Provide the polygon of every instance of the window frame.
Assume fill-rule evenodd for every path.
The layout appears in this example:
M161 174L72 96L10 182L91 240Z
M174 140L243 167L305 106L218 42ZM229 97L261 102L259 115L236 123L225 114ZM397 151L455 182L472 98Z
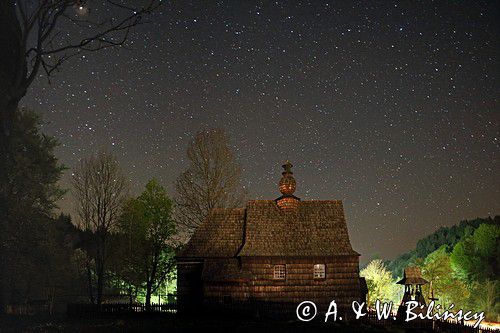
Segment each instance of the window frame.
M286 264L275 264L273 267L273 280L279 281L283 281L286 280Z
M316 280L321 280L326 279L326 264L321 263L317 263L313 265L313 279ZM317 269L318 266L318 271ZM320 267L322 268L319 268Z

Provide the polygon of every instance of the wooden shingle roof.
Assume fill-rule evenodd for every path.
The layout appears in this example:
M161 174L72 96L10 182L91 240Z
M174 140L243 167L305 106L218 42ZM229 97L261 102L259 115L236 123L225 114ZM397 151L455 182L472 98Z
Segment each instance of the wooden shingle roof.
M347 255L358 254L352 248L349 239L348 232L344 216L342 202L338 200L332 201L302 201L298 203L298 209L294 212L286 212L280 209L273 200L255 200L247 203L245 244L238 255L243 256L318 256Z
M423 285L428 283L428 281L423 278L422 277L421 271L419 267L415 266L409 266L404 269L404 274L403 279L402 279L396 283L405 285L409 284L414 285Z
M208 217L196 230L190 240L182 250L176 255L179 257L197 257L201 258L220 257L234 257L241 247L243 240L243 233L245 209L241 208L235 209L214 209Z
M350 243L341 200L321 201L300 201L297 210L291 212L287 212L279 208L274 200L253 200L248 202L245 209L239 209L215 210L209 217L196 231L191 239L178 257L198 257L202 258L213 257L256 256L293 256L298 257L344 255L359 255L352 248Z

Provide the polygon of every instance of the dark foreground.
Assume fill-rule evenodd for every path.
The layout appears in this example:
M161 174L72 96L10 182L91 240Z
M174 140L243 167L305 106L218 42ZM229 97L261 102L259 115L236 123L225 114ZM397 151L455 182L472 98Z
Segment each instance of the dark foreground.
M65 316L52 317L28 316L12 316L0 317L0 332L112 332L196 332L200 331L211 332L257 332L261 333L268 332L363 332L417 332L413 330L407 330L395 327L385 328L380 326L358 323L353 325L317 322L277 321L248 319L236 320L232 318L188 317L183 317L172 314L162 314L160 315L140 315L85 319L81 318L69 318Z

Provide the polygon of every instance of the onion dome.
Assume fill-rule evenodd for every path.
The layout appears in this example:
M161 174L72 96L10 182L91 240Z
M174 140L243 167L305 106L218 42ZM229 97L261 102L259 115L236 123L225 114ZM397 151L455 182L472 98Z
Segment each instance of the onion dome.
M279 182L279 189L282 194L283 195L276 200L277 205L282 209L287 209L285 210L293 209L297 209L300 199L293 195L296 189L296 182L291 169L294 166L287 160L283 166L284 170L282 173L282 177Z

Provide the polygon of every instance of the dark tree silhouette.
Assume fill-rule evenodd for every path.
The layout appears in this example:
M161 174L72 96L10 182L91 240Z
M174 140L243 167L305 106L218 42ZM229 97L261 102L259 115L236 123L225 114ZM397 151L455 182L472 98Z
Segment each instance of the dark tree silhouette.
M6 260L9 258L18 263L9 253L9 249L17 247L20 240L27 244L28 237L16 237L13 227L29 227L35 230L40 216L48 218L59 193L59 189L54 185L62 171L51 151L56 144L53 139L39 133L35 116L19 110L18 105L35 79L43 73L48 78L70 59L84 52L95 52L106 48L124 46L133 27L144 22L144 18L159 6L159 0L107 0L92 2L90 7L84 0L2 0L0 4L0 215L0 261L3 266L0 270L0 311L4 310L11 289L8 285L8 277L16 279L13 274L7 272ZM46 234L41 231L36 235L41 236Z
M11 135L4 138L0 144L8 148L4 153L0 154L0 313L5 309L5 305L22 299L26 302L29 298L29 289L33 290L33 283L26 282L23 286L21 281L33 281L41 276L40 267L40 258L49 261L47 253L42 253L40 249L51 249L46 244L52 241L49 237L47 230L50 226L51 211L63 193L57 183L64 169L59 163L54 155L54 150L57 145L56 139L40 133L38 116L29 110L21 109L16 112L12 120ZM29 263L33 269L28 269L23 263Z
M229 139L222 129L212 129L198 132L195 137L189 144L187 151L187 157L190 163L188 167L177 179L175 185L177 193L176 202L176 221L188 234L192 233L206 217L212 208L232 208L239 207L243 202L246 194L241 183L241 169L229 147Z
M110 256L110 233L117 230L120 213L127 194L127 186L125 178L122 173L114 156L104 153L100 153L81 160L80 165L74 170L72 180L74 194L77 204L77 210L79 218L77 222L80 229L88 233L90 237L85 245L89 259L85 262L89 285L89 298L93 303L101 304L107 266ZM97 297L94 299L94 292Z
M67 61L83 52L92 52L111 47L122 46L126 43L131 28L143 22L143 17L151 12L159 6L159 0L128 1L133 5L128 6L122 1L105 0L103 4L95 4L103 9L112 9L113 16L96 18L92 14L92 8L87 7L86 1L80 0L50 0L28 1L4 0L0 2L0 71L0 115L2 123L1 131L3 135L8 135L9 128L20 101L25 95L29 87L42 70L48 78ZM68 31L77 31L76 35L69 36Z

